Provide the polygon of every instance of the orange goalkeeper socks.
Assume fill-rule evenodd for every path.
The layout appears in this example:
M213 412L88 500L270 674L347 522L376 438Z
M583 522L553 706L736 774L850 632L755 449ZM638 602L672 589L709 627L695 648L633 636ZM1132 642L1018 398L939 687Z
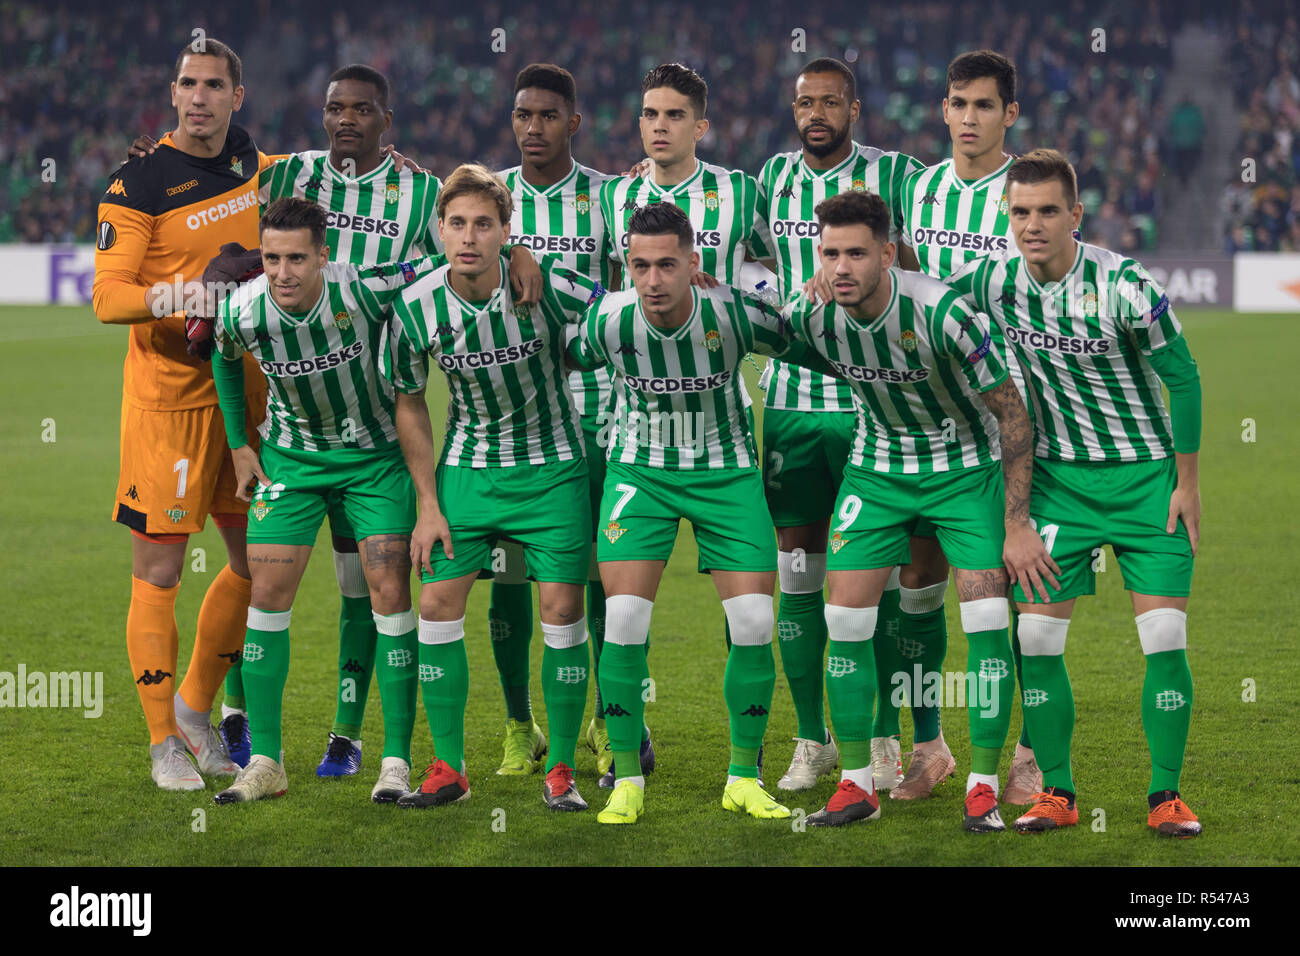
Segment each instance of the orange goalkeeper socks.
M187 706L200 713L210 711L216 693L229 669L242 653L246 632L248 608L251 596L251 581L239 576L227 564L219 573L207 590L199 612L194 650L180 689L181 696Z
M179 587L161 588L133 576L131 601L127 621L127 648L132 672L150 734L151 745L161 743L170 735L178 735L174 713L173 700L178 649L178 637L174 608Z

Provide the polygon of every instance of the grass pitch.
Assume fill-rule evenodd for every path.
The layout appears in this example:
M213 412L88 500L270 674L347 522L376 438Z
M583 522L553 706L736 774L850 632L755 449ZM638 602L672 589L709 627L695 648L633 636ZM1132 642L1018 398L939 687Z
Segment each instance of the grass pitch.
M101 327L86 307L0 308L0 436L5 478L0 504L0 577L5 583L0 672L98 671L104 674L103 714L93 720L72 709L0 709L0 865L125 865L736 864L1252 865L1296 863L1294 742L1300 733L1295 586L1300 532L1291 520L1300 432L1292 364L1300 343L1295 317L1181 311L1201 372L1205 400L1201 478L1204 518L1189 625L1189 654L1197 691L1182 791L1206 827L1201 839L1183 842L1157 839L1145 826L1149 764L1138 708L1144 662L1117 566L1109 553L1096 598L1078 604L1067 654L1079 713L1073 754L1081 821L1075 830L1036 838L967 835L960 830L963 776L970 755L966 715L949 708L942 719L960 771L926 802L885 801L881 821L830 832L738 817L719 807L727 760L727 717L722 701L722 612L709 580L695 573L694 541L684 529L655 607L651 661L657 699L646 709L660 761L647 789L647 815L634 827L598 827L594 812L606 798L595 786L594 758L580 749L577 781L593 812L553 815L541 804L541 778L497 778L505 715L486 634L487 585L475 587L467 617L471 688L467 725L471 800L440 810L402 811L369 803L383 736L373 687L363 737L368 746L360 777L319 782L313 774L334 712L338 599L326 537L322 539L294 608L292 668L285 701L285 750L291 789L284 799L249 806L215 807L208 791L181 795L159 791L149 779L146 733L123 645L130 570L128 531L109 520L116 478L124 329ZM193 539L177 607L183 674L202 592L225 561L221 542L212 527ZM764 776L773 786L791 756L794 715L779 664ZM948 670L964 670L965 644L950 595ZM810 812L821 807L835 787L830 780L785 802ZM414 738L417 765L432 749L421 708ZM544 726L540 687L534 679L535 710ZM910 738L910 717L903 713L904 747Z

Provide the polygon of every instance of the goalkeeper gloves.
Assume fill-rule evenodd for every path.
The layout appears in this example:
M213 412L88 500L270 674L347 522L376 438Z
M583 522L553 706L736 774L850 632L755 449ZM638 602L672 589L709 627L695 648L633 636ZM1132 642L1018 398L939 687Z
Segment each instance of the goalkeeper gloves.
M209 262L203 273L202 282L208 293L207 299L214 313L220 303L216 293L224 291L223 286L227 287L248 281L263 273L260 249L247 250L236 241L221 245L219 254ZM210 359L214 344L214 318L210 316L187 316L185 326L187 353L201 361Z

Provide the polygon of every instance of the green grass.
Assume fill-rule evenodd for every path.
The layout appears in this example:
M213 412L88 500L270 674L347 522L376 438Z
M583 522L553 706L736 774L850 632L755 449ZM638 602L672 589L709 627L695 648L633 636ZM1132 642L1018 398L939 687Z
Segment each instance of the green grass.
M0 308L0 437L5 479L0 504L0 578L5 584L0 671L103 671L106 700L99 720L61 709L0 709L0 865L467 864L783 864L1224 865L1296 863L1294 742L1300 733L1296 627L1297 528L1292 521L1298 427L1292 359L1300 350L1295 317L1183 311L1205 396L1202 478L1204 521L1188 637L1197 695L1182 789L1207 828L1201 840L1160 841L1145 830L1148 759L1138 711L1143 665L1129 605L1111 554L1096 597L1078 604L1068 652L1078 710L1074 759L1082 826L1044 838L970 837L960 832L961 776L940 786L933 800L910 804L886 801L880 822L833 832L798 832L787 823L753 821L722 812L719 803L727 759L727 721L721 694L724 653L721 610L708 578L696 575L693 540L684 530L655 607L651 664L658 697L647 709L661 763L647 790L648 815L634 828L599 828L592 813L556 816L543 809L539 778L496 778L505 717L485 631L487 587L476 587L468 614L471 694L467 723L472 799L461 805L417 814L369 804L382 734L374 689L363 735L369 746L360 778L319 783L313 775L333 712L338 597L327 546L310 567L295 607L293 664L285 704L289 795L263 805L217 808L206 794L164 794L149 781L145 728L126 658L123 635L130 575L128 532L109 520L115 486L124 330L100 328L86 308ZM211 527L190 544L206 551L206 571L185 570L177 608L183 672L203 591L225 560L219 538ZM789 759L795 719L780 668L768 738L766 777L774 784ZM960 769L969 762L966 715L949 709L943 720ZM594 780L594 758L581 752L578 785L596 807L604 802ZM949 600L950 670L964 669L964 641ZM830 781L788 802L809 811L821 807L834 787ZM430 750L422 709L415 728L417 761ZM1241 440L1246 417L1256 422L1257 442ZM1095 807L1105 811L1105 832L1090 829ZM41 441L45 419L54 419L57 441ZM1246 678L1255 681L1255 703L1241 700ZM206 832L194 832L195 809L206 811Z

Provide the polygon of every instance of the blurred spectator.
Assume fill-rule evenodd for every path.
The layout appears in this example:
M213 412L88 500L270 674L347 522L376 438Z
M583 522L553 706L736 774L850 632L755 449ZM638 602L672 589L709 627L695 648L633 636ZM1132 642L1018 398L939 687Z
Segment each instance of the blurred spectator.
M1175 109L1170 117L1169 126L1169 144L1173 166L1182 186L1186 186L1190 173L1199 162L1204 148L1206 125L1200 107L1185 97Z

